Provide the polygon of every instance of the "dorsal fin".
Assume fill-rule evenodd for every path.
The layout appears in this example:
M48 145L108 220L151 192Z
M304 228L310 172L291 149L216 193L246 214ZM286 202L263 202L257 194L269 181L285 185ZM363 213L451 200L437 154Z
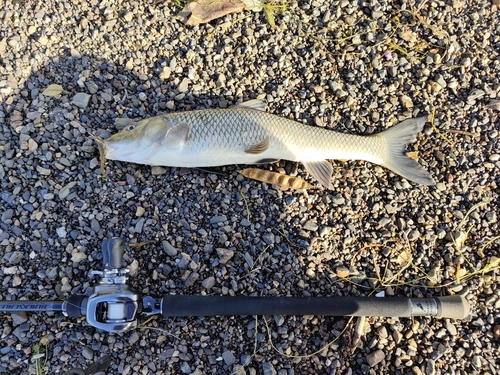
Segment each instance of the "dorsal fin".
M261 111L265 111L265 103L263 100L257 99L253 99L244 102L238 103L231 107L232 108L244 108L257 110Z

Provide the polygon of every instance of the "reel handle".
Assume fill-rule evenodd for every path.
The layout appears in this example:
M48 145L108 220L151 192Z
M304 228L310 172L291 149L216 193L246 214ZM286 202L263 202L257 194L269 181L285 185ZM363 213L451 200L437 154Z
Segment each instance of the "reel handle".
M120 237L116 237L104 240L101 246L103 257L104 268L120 269L122 265L123 261L123 257L126 247L125 239Z

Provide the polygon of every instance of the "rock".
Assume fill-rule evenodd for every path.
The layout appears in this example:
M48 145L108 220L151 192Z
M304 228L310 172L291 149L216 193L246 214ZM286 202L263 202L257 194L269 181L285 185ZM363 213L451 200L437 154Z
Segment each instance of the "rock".
M166 241L162 241L162 247L166 254L173 257L177 256L178 250L170 244L170 242Z
M277 373L273 365L269 362L263 362L262 365L263 374L266 375L277 375Z
M59 190L58 195L60 199L64 199L68 197L72 188L77 185L77 183L76 181L72 181Z
M234 255L234 251L228 249L222 248L217 248L216 250L219 257L219 259L220 263L224 264L228 262Z
M94 352L91 347L86 346L82 351L82 356L88 360L92 360L94 357Z
M385 358L385 354L383 350L379 349L375 351L370 353L366 356L366 360L369 366L372 367L376 366L379 363Z
M151 174L154 176L158 176L166 174L167 170L166 168L158 166L153 166L151 169Z
M188 90L188 86L190 82L191 81L187 78L184 78L181 82L178 87L178 91L180 92L184 92Z
M160 79L165 80L169 79L171 74L172 70L170 67L166 66L164 67L163 67L162 71L159 76Z
M72 99L72 104L73 104L83 109L87 108L88 105L91 97L89 94L83 93L77 93Z
M215 216L210 219L210 224L216 224L227 221L227 217L225 215L221 215L219 216Z
M233 368L232 373L230 374L239 375L246 375L246 372L244 366L240 365L241 364L236 364Z
M20 311L16 312L12 312L11 314L12 322L14 327L18 326L28 321L28 317L26 312L24 311Z
M129 12L131 11L127 12L124 16L124 20L127 22L130 22L133 18L133 12Z
M222 353L222 357L227 366L233 365L236 361L236 359L232 352L228 350L227 350Z
M15 265L20 263L24 257L24 253L20 251L13 251L9 257L8 262L9 265Z
M87 259L87 255L77 250L76 251L72 253L72 257L71 258L72 262L78 263L83 260Z
M215 283L216 282L215 277L211 276L202 281L202 286L206 289L210 289L214 287Z
M183 362L183 364L181 366L181 371L186 374L191 374L191 368L187 362Z

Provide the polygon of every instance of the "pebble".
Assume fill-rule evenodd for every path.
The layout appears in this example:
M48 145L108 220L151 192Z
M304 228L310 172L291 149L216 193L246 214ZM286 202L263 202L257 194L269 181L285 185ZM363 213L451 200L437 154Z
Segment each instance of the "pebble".
M277 373L273 365L269 362L266 362L262 363L262 370L264 375L277 375Z
M154 176L158 176L166 174L167 170L166 168L158 166L153 166L151 169L151 174Z
M227 221L227 217L225 215L221 215L219 216L215 216L210 219L210 224L216 224L221 223Z
M87 108L88 105L90 100L90 95L85 93L78 93L74 95L72 99L72 104L73 104L80 108Z
M380 363L385 357L385 354L383 350L379 349L369 353L366 357L366 359L368 366L373 367Z
M26 312L22 311L17 311L19 312L12 312L11 314L12 322L14 327L18 326L28 321L28 316Z
M82 355L88 360L92 360L94 357L94 352L91 347L85 346L82 351Z
M163 249L168 256L174 257L177 255L178 251L178 250L167 241L162 241L162 245Z
M215 285L216 282L215 277L211 276L202 281L202 284L203 288L208 289L212 289Z
M77 251L75 251L74 253L73 251L71 258L72 262L78 263L86 259L87 259L87 255L81 252Z
M77 185L77 181L73 181L67 184L59 190L58 195L61 200L64 199L66 199L69 195L71 191L71 189Z
M236 359L232 352L228 350L227 350L222 353L222 357L226 365L230 366L234 364L236 361Z
M217 248L216 250L219 258L219 262L222 264L224 264L228 262L234 255L234 251L228 249L222 248Z
M24 257L24 253L20 251L15 251L10 254L10 255L7 262L10 265L14 265L18 264L22 261Z
M133 17L133 12L127 12L123 17L126 22L128 22L132 21Z

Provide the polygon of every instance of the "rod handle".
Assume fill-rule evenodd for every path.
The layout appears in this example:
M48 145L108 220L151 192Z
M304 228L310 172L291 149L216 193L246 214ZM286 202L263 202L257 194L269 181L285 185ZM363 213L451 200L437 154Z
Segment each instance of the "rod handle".
M467 317L471 312L470 304L464 295L453 295L451 296L435 297L438 302L440 306L440 310L437 317L449 318L454 319L463 319Z
M337 316L368 316L393 317L431 316L441 318L463 319L469 314L470 308L464 296L451 296L427 298L385 297L289 297L211 296L167 295L162 298L161 305L161 312L164 317L187 316L272 315L314 315Z

